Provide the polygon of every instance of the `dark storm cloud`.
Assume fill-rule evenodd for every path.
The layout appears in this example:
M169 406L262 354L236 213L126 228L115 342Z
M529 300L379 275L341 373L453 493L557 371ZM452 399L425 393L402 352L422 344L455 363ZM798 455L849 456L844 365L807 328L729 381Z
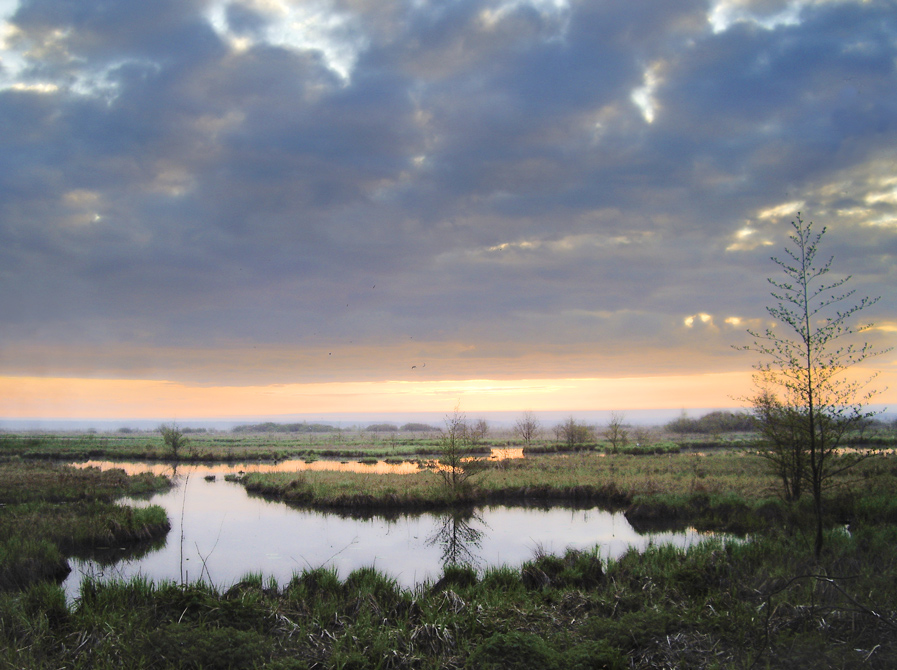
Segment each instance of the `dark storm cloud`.
M185 358L165 351L264 348L409 347L408 341L463 343L492 375L515 370L526 352L551 352L553 370L576 370L573 359L589 348L604 351L620 375L634 353L633 369L712 369L728 358L740 331L726 318L761 319L773 253L781 249L796 208L831 228L832 251L869 293L887 295L875 309L887 321L897 305L886 290L894 269L897 195L893 154L897 145L897 21L889 3L807 3L779 22L777 3L725 5L734 21L713 27L714 8L703 2L336 2L329 6L297 2L24 2L8 16L0 79L0 245L2 372L72 370L97 364L96 349L115 345L122 375L129 374L120 347L135 346L134 368L187 379L213 374L207 369L177 372ZM253 357L257 380L297 381L313 373L272 354L270 369ZM376 361L358 368L332 375L395 376ZM471 367L445 360L442 375L469 374Z

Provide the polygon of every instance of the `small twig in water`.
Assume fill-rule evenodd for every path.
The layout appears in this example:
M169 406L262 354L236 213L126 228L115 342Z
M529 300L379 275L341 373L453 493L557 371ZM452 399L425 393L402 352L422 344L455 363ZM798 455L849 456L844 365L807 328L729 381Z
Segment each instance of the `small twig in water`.
M180 524L180 569L181 585L185 585L184 558L184 554L183 547L185 539L184 523L187 489L189 482L190 473L188 473L185 479L182 500L182 506Z
M334 558L340 554L351 546L358 543L359 539L357 535L350 542L341 549L336 552L320 564L322 565L326 565ZM304 556L300 555L300 557L306 564L309 569L313 569L313 566L311 564ZM298 562L294 558L293 561Z
M203 567L201 571L200 580L202 582L204 573L207 576L211 585L212 582L211 576L207 566L207 561L217 547L220 540L221 533L226 515L225 514L221 522L216 540L212 548L205 557L201 553L197 542L194 543L198 555L202 563Z

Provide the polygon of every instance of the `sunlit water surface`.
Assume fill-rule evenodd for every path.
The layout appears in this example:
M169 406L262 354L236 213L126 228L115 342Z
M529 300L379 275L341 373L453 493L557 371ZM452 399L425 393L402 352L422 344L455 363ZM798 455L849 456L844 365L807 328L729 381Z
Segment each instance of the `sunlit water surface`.
M482 570L491 566L507 565L516 567L540 552L561 554L566 548L591 549L597 546L600 557L620 557L629 547L644 548L650 543L670 543L685 547L707 537L695 531L639 535L622 514L593 509L511 507L495 506L480 508L472 515L425 513L394 517L347 518L336 514L296 508L248 494L239 483L223 481L223 474L266 468L228 464L179 466L173 489L148 499L125 499L122 503L135 506L158 505L165 508L172 526L164 545L138 558L124 558L111 565L94 561L72 559L73 570L63 584L69 598L76 598L85 575L106 579L127 579L138 574L154 581L206 581L225 589L250 573L260 573L285 585L296 571L323 566L335 568L343 579L356 568L373 566L407 588L440 578L445 562L466 562ZM171 476L171 466L151 466L139 463L91 463L96 466L123 468L130 472L150 469Z

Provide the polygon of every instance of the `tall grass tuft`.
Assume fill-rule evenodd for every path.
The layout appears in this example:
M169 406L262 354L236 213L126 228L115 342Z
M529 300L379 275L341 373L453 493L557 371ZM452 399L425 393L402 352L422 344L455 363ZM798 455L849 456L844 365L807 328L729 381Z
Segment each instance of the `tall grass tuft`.
M19 588L36 581L62 579L72 570L57 546L49 540L18 535L14 535L0 539L0 590Z

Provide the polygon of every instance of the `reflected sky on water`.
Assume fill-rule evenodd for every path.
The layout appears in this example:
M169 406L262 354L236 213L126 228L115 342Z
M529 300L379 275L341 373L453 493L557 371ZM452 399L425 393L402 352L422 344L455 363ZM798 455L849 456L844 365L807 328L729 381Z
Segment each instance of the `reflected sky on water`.
M635 532L623 515L598 509L542 508L492 506L462 513L427 513L394 517L353 518L313 510L299 509L248 494L239 483L223 481L221 473L239 465L179 467L175 487L150 499L125 499L124 503L136 506L159 505L165 508L172 526L164 546L137 559L123 559L112 565L71 559L73 570L63 585L70 598L76 596L84 574L107 578L128 578L138 574L154 580L191 581L202 579L225 589L251 572L274 577L284 585L296 571L323 566L334 566L343 578L356 568L372 566L408 587L439 578L446 560L469 563L481 570L496 565L518 566L540 552L560 554L567 548L588 549L598 546L601 557L618 557L630 546L642 548L651 543L672 542L683 547L704 538L694 531L641 535ZM214 482L204 478L215 473Z
M393 459L389 462L380 460L375 463L363 463L356 460L340 460L331 458L305 460L301 459L291 459L275 461L254 461L223 463L197 463L180 464L175 467L171 462L157 461L139 461L135 462L121 461L91 460L69 464L76 468L95 467L105 470L112 469L121 469L130 475L148 472L157 475L172 476L176 474L191 474L224 476L230 474L239 474L250 471L263 473L313 471L331 471L373 474L413 474L436 462L433 458L401 460ZM524 458L523 449L512 447L497 447L491 449L491 455L486 459L494 461Z

